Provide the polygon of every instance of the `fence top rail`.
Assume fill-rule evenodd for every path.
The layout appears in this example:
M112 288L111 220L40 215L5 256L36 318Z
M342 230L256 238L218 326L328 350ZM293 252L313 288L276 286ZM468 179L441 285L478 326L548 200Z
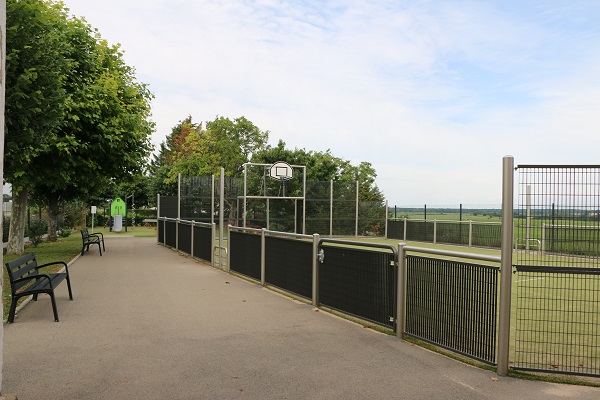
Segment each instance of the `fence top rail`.
M534 169L547 168L572 168L570 169L577 168L585 169L594 168L600 168L600 165L518 165L515 169L519 169L530 168Z
M265 234L269 235L270 236L277 236L293 238L306 239L313 239L313 235L309 235L301 234L284 232L267 230L265 228Z
M285 232L268 230L264 228L250 228L240 227L229 225L229 230L234 231L254 233L260 233L264 231L266 235L272 236L273 237L277 236L278 237L296 238L303 239L313 239L313 235L308 235L300 234Z
M241 227L230 225L228 225L228 230L231 231L248 232L259 233L263 230L261 229L244 227Z
M416 252L430 254L452 257L470 259L493 262L501 263L501 256L494 256L472 253L461 252L446 250L429 248L425 248L412 246L403 245L401 242L398 246L402 248L406 251Z
M344 245L365 247L376 248L384 249L389 250L393 253L396 258L399 250L394 246L385 244L354 241L328 238L321 238L319 241L319 247L323 243L330 243Z
M445 220L431 219L427 220L423 219L403 218L388 218L388 221L399 221L422 222L428 222L432 223L435 222L448 223L465 224L469 224L471 223L481 225L501 225L501 222L489 221L489 222L469 220L457 221L459 220Z
M261 199L280 200L303 200L306 198L304 197L277 196L264 196L249 195L245 196L238 196L238 199L244 199L244 197L247 199Z
M189 220L185 220L177 218L161 217L156 218L160 220L176 222L184 224L198 226L212 228L213 225L215 225L214 223L196 222L198 221Z

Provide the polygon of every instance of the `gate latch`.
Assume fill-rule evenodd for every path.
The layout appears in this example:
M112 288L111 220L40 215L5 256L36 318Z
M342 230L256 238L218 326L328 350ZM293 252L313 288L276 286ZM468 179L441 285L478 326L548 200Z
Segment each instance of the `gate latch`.
M324 249L320 249L318 255L318 260L321 264L322 262L323 264L325 256Z

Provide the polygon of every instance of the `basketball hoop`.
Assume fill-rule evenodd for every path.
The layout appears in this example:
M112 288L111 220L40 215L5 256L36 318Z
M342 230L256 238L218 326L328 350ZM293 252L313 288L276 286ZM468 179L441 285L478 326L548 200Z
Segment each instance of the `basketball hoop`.
M273 179L281 181L281 182L289 180L293 178L293 168L289 164L285 162L280 161L275 163L270 167L269 172L270 177Z

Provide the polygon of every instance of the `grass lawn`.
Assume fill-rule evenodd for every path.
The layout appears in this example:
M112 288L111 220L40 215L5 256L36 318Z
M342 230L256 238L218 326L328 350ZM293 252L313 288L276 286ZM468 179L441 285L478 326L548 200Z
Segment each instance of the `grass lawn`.
M82 242L80 233L76 231L66 238L59 237L56 242L43 242L36 247L26 245L24 253L35 252L38 263L41 264L57 261L63 261L68 263L76 257L81 251ZM120 236L151 237L156 236L156 228L140 227L129 228L127 232L109 232L108 228L104 229L94 227L94 233L102 232L105 236ZM6 320L10 308L11 298L10 284L8 278L5 265L3 265L4 270L3 295L3 319ZM20 255L3 255L3 264L14 260L20 257ZM48 272L57 272L62 266L48 267Z

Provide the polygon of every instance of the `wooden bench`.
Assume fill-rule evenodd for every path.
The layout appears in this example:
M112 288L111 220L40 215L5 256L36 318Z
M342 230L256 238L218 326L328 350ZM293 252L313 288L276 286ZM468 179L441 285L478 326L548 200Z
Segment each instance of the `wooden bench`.
M104 243L103 234L101 233L89 233L87 228L81 230L82 240L82 245L81 256L83 256L85 250L89 251L89 246L96 243L99 247L100 256L102 256L102 250L103 248L105 252L105 247ZM101 245L102 244L102 249L100 244Z
M18 298L31 295L36 302L38 294L43 293L49 294L51 299L55 321L58 322L59 320L55 298L54 290L62 281L66 279L68 287L70 301L73 300L69 274L67 264L61 261L38 265L34 253L29 253L19 258L5 264L7 270L11 288L11 296L12 298L8 320L11 324L14 320ZM63 264L65 272L55 273L44 273L40 271L41 268L59 264Z

